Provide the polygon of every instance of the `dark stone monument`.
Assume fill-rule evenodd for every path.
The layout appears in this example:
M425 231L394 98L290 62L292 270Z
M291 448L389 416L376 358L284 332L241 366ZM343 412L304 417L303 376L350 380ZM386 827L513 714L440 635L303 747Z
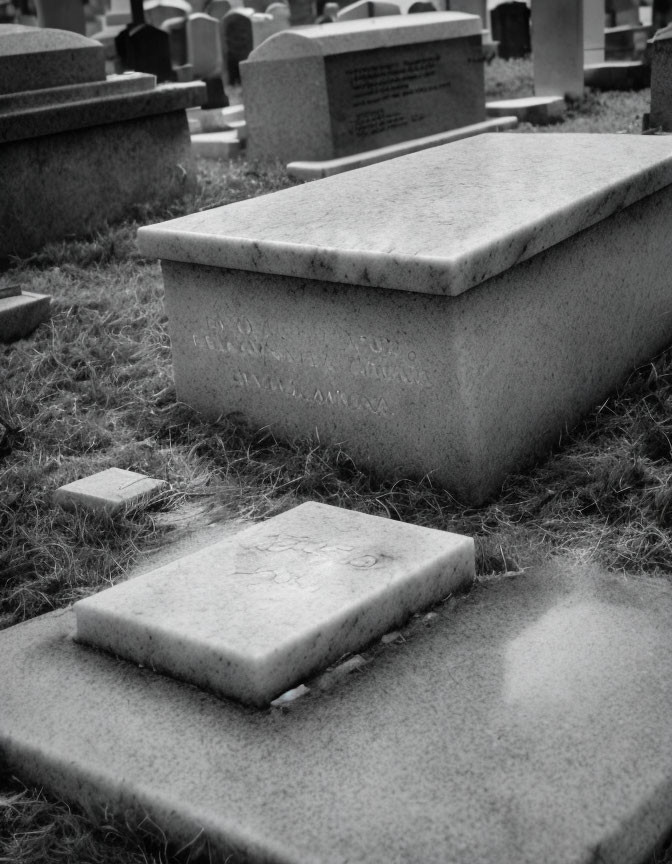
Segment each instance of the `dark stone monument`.
M652 19L652 24L656 29L660 29L666 26L672 19L672 0L653 0Z
M438 11L436 6L432 3L427 0L418 0L410 6L408 10L408 14L412 14L426 12L431 12Z
M658 31L650 42L651 50L651 95L650 112L644 123L651 129L658 129L664 132L672 132L672 25Z
M253 48L253 38L251 17L255 10L251 6L238 9L232 9L222 20L222 34L225 45L224 50L226 58L228 80L230 84L241 83L239 64L247 59Z
M170 36L167 32L147 24L145 20L142 0L131 0L133 21L115 39L117 53L123 66L127 69L155 75L158 81L174 80L175 76L171 62Z
M516 0L506 3L501 3L490 11L490 19L492 26L492 38L499 43L499 56L506 60L512 57L524 57L531 52L532 48L530 40L530 11L526 3L522 3Z
M490 20L492 24L492 38L499 43L499 56L507 60L512 57L525 57L532 49L530 38L530 12L526 3L522 3L517 0L511 2L501 3L490 11Z

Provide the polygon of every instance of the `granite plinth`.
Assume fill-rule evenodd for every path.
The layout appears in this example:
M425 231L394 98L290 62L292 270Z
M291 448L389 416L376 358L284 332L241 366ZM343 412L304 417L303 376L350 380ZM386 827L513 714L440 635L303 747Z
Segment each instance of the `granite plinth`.
M225 131L196 133L191 135L191 144L194 155L201 158L226 161L238 156L241 151L241 143L237 132L232 130Z
M100 81L105 80L105 61L103 47L96 41L70 31L39 28L10 24L0 26L0 95L12 93Z
M126 507L137 506L151 499L168 486L166 481L158 480L136 472L113 467L70 483L56 490L53 497L54 503L66 509L82 508L97 512L113 513Z
M474 544L470 538L309 502L196 553L76 603L77 639L238 701L261 706L320 671L346 653L359 650L418 611L442 599L474 577Z
M30 108L5 114L0 113L0 144L45 136L52 136L62 132L118 123L138 118L144 118L183 111L188 108L198 106L205 100L206 88L202 82L162 84L154 89L144 89L138 92L112 93L96 97Z
M156 84L155 76L134 72L127 73L110 75L104 80L45 89L28 91L0 96L0 115L10 112L77 101L84 99L96 99L101 97L153 90Z
M672 342L668 270L664 249L667 214L672 214L672 156L665 138L615 135L509 135L499 132L424 151L307 185L139 230L142 253L162 258L178 397L209 417L239 413L258 428L268 425L284 438L318 434L321 441L338 442L359 461L391 476L428 474L466 499L480 502L495 493L506 476L548 452L564 429L605 398L632 369Z
M19 292L10 289L6 292L0 293L0 343L7 343L27 336L31 333L44 321L50 317L51 297L30 292Z
M52 614L0 632L0 760L15 775L90 806L105 807L127 818L149 818L177 842L190 842L201 832L228 861L340 864L346 861L380 864L497 862L507 864L584 864L599 857L606 864L640 864L672 827L672 641L672 596L669 583L653 578L621 577L556 561L523 576L480 585L454 607L439 606L430 626L421 623L404 631L405 642L385 646L369 662L325 694L314 690L282 711L248 709L72 642L73 613Z
M641 61L611 61L609 62L589 64L584 67L584 81L586 86L602 90L639 90L649 86L651 82L651 66Z
M448 12L385 16L282 31L259 45L240 66L246 109L250 157L288 161L333 159L485 121L483 64L480 19L476 16Z
M0 227L0 258L11 255L28 255L50 240L91 232L127 214L130 208L142 202L168 202L195 188L195 171L185 111L171 111L126 121L88 127L6 143L0 146Z
M288 174L299 179L308 180L319 179L396 158L400 156L449 143L489 132L505 131L517 127L518 119L514 116L503 116L434 135L410 140L380 148L330 160L314 161L300 161L290 162L287 166Z
M562 121L566 113L566 103L562 97L554 96L534 96L486 102L486 114L490 117L502 117L515 116L519 122L527 122L537 125L543 125Z

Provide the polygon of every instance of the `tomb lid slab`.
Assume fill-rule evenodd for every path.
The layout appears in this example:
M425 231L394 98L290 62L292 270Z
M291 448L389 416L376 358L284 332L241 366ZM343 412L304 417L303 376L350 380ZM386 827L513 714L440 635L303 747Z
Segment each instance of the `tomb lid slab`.
M326 281L444 295L457 295L589 227L672 183L672 153L665 137L609 134L555 133L531 136L497 132L459 141L300 186L139 229L138 238L142 254L182 262Z
M315 25L282 31L270 37L258 46L250 56L250 60L280 60L319 55L325 56L452 39L481 35L482 29L478 16L454 12L417 13L411 16L384 16L373 18L331 22L329 26Z
M106 80L104 47L97 41L70 31L40 28L18 25L0 25L0 95Z
M359 649L407 619L410 614L444 598L462 584L472 581L474 569L474 544L471 538L320 504L311 501L177 561L76 603L77 639L223 695L260 706L324 668L344 654Z

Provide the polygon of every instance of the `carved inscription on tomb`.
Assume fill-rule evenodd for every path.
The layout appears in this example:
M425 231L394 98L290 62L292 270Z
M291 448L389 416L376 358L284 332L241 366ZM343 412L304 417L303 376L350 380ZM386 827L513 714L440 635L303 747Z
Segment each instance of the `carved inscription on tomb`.
M261 542L244 547L256 551L277 553L290 551L297 552L312 557L327 559L351 566L360 570L366 570L372 568L378 563L378 559L375 555L358 553L353 546L341 543L337 544L312 540L311 537L286 534L276 534L265 538ZM278 578L275 571L267 571L273 577L271 581L279 584L285 581L290 581L290 577Z
M475 47L468 37L439 42L419 43L337 55L328 58L326 64L328 92L335 156L344 155L442 131L482 119L480 110L467 105L477 75L482 76L482 71L474 70L473 57Z
M365 379L390 387L429 388L431 382L414 349L409 345L387 337L364 333L340 333L343 343L335 347L301 347L307 340L300 328L263 321L254 321L245 316L224 318L207 317L203 331L191 334L195 350L216 352L226 356L231 381L235 387L273 392L300 401L354 411L362 411L385 417L393 416L386 393L371 394L369 385L365 395L355 382ZM321 383L305 384L305 370L316 370ZM327 340L315 340L324 346Z

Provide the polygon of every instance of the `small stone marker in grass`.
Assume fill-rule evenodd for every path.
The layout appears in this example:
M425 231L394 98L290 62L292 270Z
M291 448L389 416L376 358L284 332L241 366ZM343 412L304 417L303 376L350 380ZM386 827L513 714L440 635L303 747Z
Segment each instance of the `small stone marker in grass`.
M392 15L286 30L261 43L240 66L248 125L250 156L284 160L328 160L485 121L484 81L481 18L461 13L437 12L414 15Z
M20 287L10 285L0 289L0 343L8 343L27 336L44 321L49 318L51 305L51 297L30 292L22 292Z
M309 502L214 545L76 603L77 639L225 696L261 706L349 652L354 652L406 620L412 613L438 601L474 577L474 544L471 538Z
M169 486L166 481L154 479L138 473L113 467L85 478L75 481L60 488L54 493L54 502L68 510L78 506L98 512L113 513L125 507L135 506L147 500Z

